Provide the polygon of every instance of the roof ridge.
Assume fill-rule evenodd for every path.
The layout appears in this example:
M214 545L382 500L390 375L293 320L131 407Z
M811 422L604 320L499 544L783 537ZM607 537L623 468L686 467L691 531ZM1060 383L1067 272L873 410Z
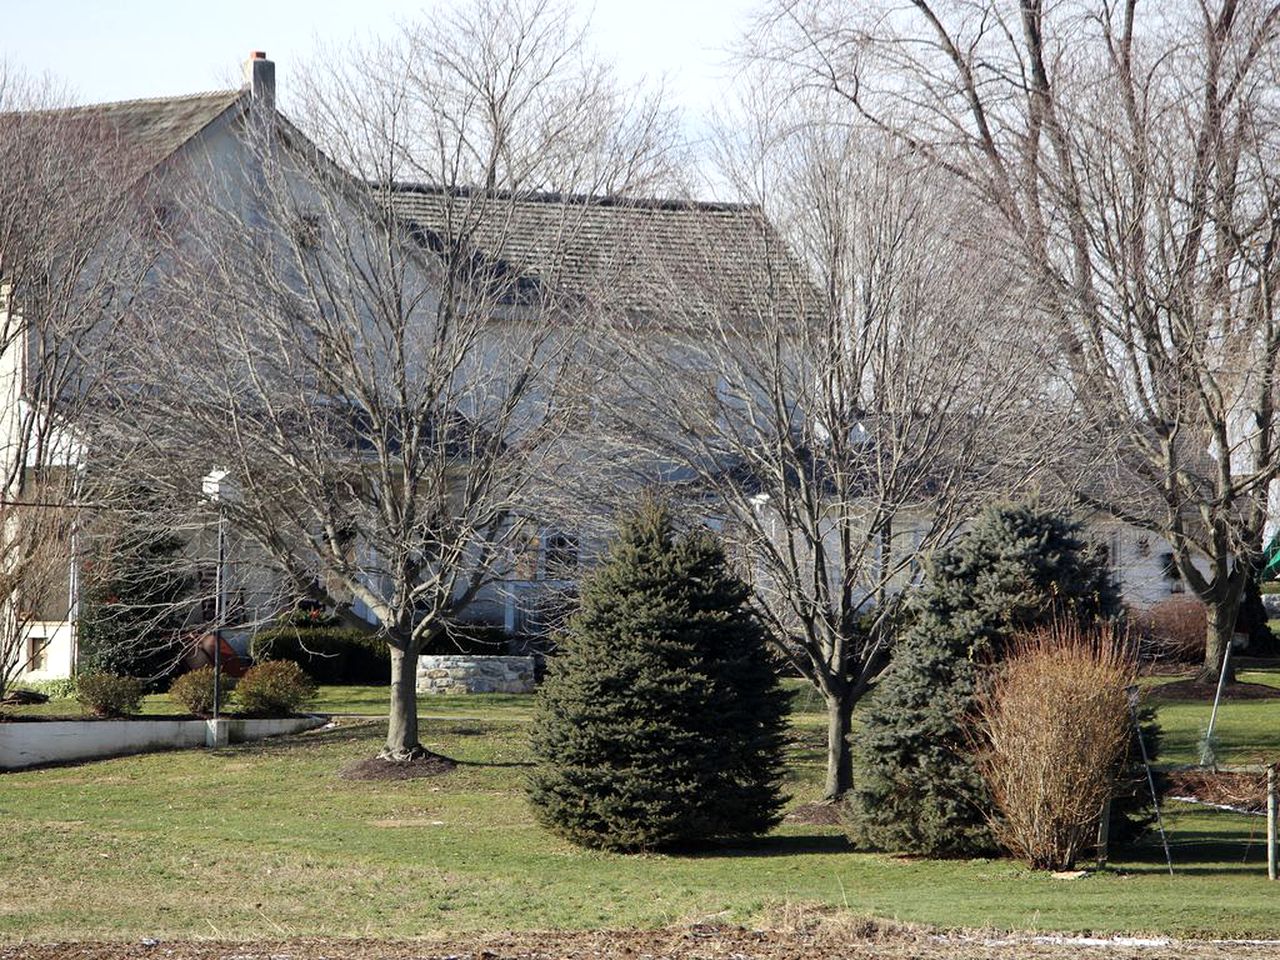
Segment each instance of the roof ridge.
M80 104L51 108L32 112L38 113L67 113L113 107L185 102L206 99L226 98L230 100L247 93L247 88L233 89L215 90L186 94L166 96L135 98Z
M491 190L471 185L446 186L404 181L394 181L389 184L371 184L375 187L388 187L392 192L413 193L438 196L449 195L460 197L491 195L496 199L535 203L562 203L604 207L629 207L637 209L714 212L759 212L758 204L724 201L653 197L635 197L613 194L587 194L540 191L519 192L507 190Z

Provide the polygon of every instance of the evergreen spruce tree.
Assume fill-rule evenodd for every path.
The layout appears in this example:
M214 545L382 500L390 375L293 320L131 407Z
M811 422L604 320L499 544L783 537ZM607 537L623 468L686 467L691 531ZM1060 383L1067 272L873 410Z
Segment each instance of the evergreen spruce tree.
M1006 505L987 509L968 532L935 556L928 579L916 601L916 619L899 644L865 715L864 732L854 748L854 787L843 812L850 837L858 846L936 856L975 855L994 847L986 822L991 802L970 757L971 719L982 664L997 659L1015 634L1069 616L1085 620L1116 616L1121 605L1103 553L1083 540L1079 524L1033 505Z
M538 697L532 747L537 762L528 789L538 819L552 830L582 845L628 851L685 847L760 834L778 822L784 798L780 792L786 701L772 668L763 629L746 604L750 589L729 570L722 546L708 533L676 536L668 510L650 503L624 522L606 561L583 583L581 603Z

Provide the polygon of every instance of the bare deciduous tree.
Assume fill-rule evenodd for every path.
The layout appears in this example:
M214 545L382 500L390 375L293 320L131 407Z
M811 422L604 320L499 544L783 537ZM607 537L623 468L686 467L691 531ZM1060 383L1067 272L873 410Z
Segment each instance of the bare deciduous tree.
M341 609L359 604L372 616L391 651L390 723L383 757L399 761L421 757L415 684L418 655L507 570L543 500L542 490L577 395L581 306L557 288L557 251L574 232L581 203L574 192L620 191L645 182L664 165L665 124L655 105L625 98L590 58L565 12L549 3L480 2L463 14L406 29L396 40L360 50L347 65L328 64L302 85L300 122L320 150L288 123L258 111L247 123L253 149L235 170L209 173L210 191L188 198L189 226L175 244L176 268L146 306L146 327L126 352L134 392L121 401L142 412L145 431L122 442L152 465L180 464L156 479L176 498L214 463L229 470L240 496L227 506L235 531L295 598L308 596ZM511 253L517 205L537 190L545 201L536 274Z
M93 359L97 345L107 337L140 273L147 253L129 238L129 219L134 210L127 189L137 176L136 157L96 122L94 115L66 107L62 94L47 82L32 80L0 63L0 690L29 664L43 640L33 629L39 621L66 622L74 606L73 533L80 521L75 509L81 496L79 416L101 373Z
M759 52L794 68L795 82L834 90L864 116L955 179L1001 221L1004 251L1025 271L1030 297L1053 326L1060 377L1075 407L1077 448L1110 451L1110 469L1080 485L1083 500L1167 539L1179 572L1210 612L1203 677L1215 678L1233 631L1243 585L1260 568L1268 493L1280 470L1276 409L1280 328L1276 318L1280 184L1277 178L1280 5L1259 0L1174 3L918 0L893 8L878 3L857 11L823 0L777 4Z
M698 509L721 524L754 584L757 607L787 659L823 696L829 717L826 796L836 798L851 787L850 731L853 707L886 663L903 588L917 579L921 557L954 532L981 501L1007 490L1034 462L1029 447L1015 451L1019 419L1029 400L1028 362L1013 345L1005 272L972 243L965 224L969 211L951 202L936 177L883 137L817 99L782 99L767 93L748 112L742 135L724 146L725 174L748 203L735 213L709 212L703 247L686 267L703 296L670 303L671 318L659 329L637 331L623 325L616 337L620 394L614 412L625 440L655 463L677 466ZM740 220L731 244L720 225L726 216ZM686 274L678 288L695 287Z

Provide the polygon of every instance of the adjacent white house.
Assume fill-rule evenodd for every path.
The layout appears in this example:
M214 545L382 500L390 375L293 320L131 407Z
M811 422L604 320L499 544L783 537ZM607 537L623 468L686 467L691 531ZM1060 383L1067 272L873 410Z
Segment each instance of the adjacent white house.
M527 196L512 202L500 227L503 264L533 285L545 282L544 262L555 250L557 291L615 315L659 321L686 279L690 298L701 295L687 266L701 251L714 250L716 264L734 275L719 277L718 289L734 291L744 312L756 309L751 298L764 296L752 258L761 215L757 209L730 204L579 198L570 251L562 249L564 197ZM276 109L274 64L261 53L254 53L246 64L245 85L237 90L86 106L67 111L68 116L126 145L132 158L135 199L164 221L170 198L180 193L191 178L221 178L232 185L252 167L253 139L267 126L287 149L310 148L302 136ZM572 586L596 545L587 533L570 523L537 524L501 582L482 591L471 605L469 616L515 634L540 628L545 606ZM1113 520L1095 521L1093 533L1107 548L1129 602L1146 605L1182 591L1160 539ZM58 603L49 604L48 619L29 619L27 641L18 652L23 679L69 676L75 670L78 565L72 548ZM239 580L223 584L228 595L234 595L244 624L264 623L280 608L279 592L246 562L237 566ZM421 184L390 185L397 216L429 241L441 215L439 191ZM27 375L21 349L0 356L0 427L13 440ZM67 442L61 467L77 469L76 446ZM13 308L0 285L0 321ZM375 619L368 608L356 602L352 612L368 621ZM214 555L210 538L198 539L196 548ZM240 214L250 223L256 212L245 208Z
M274 114L274 64L256 52L246 65L246 83L241 89L182 96L98 104L53 111L59 135L75 140L78 148L100 144L112 181L122 194L121 213L137 215L138 221L158 230L172 217L172 199L189 179L222 170L228 177L239 168L247 129L253 115ZM59 424L32 428L33 419L47 416L52 404L41 402L41 413L31 405L40 371L40 340L46 333L25 322L0 275L0 330L5 331L0 359L0 435L4 452L5 504L24 504L39 493L32 477L52 469L76 472L85 467L82 442ZM48 578L54 581L39 588L39 599L30 601L31 585L19 587L5 617L4 630L22 635L1 647L16 662L6 666L18 679L34 681L64 677L74 672L78 654L77 621L81 606L81 558L78 553L73 515L82 505L65 503L70 486L60 485L60 503L48 505L67 513L67 543L62 570ZM11 539L17 511L5 510ZM33 434L40 435L40 452L32 452Z

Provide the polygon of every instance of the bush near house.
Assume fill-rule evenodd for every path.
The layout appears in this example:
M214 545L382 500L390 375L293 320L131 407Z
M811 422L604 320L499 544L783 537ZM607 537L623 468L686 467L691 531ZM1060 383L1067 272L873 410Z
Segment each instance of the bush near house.
M190 671L176 678L172 683L168 692L169 697L189 712L198 715L206 715L212 713L214 705L214 693L215 669L210 666L204 666ZM224 674L221 679L223 699L224 704L228 701L237 684L236 678Z
M764 630L746 605L750 589L729 570L722 546L707 532L676 536L670 513L653 503L623 522L607 561L583 584L581 609L573 618L537 703L531 744L537 764L528 784L536 818L555 832L585 846L627 851L680 848L763 833L780 820L786 700L771 664Z
M76 687L76 699L96 715L102 717L122 717L137 713L146 688L144 682L136 678L101 672L83 674L78 677Z
M1253 657L1273 657L1280 653L1280 639L1270 627L1270 617L1264 605L1260 585L1257 580L1249 580L1245 586L1237 618L1236 631L1245 634L1248 638L1247 654Z
M423 655L505 655L512 651L514 637L509 635L500 627L484 624L452 622L443 631L426 641L422 651Z
M1129 614L1130 628L1141 638L1143 658L1159 661L1195 664L1203 664L1207 631L1207 611L1203 602L1190 594L1160 600L1147 607L1131 610ZM1268 625L1268 615L1262 602L1262 595L1256 584L1248 584L1242 597L1235 632L1247 635L1249 643L1243 654L1254 657L1266 657L1278 655L1280 642Z
M993 803L972 758L971 733L984 673L980 665L1002 659L1011 640L1021 632L1069 618L1087 621L1116 616L1121 605L1104 553L1085 541L1079 524L1058 513L1027 504L989 507L966 533L934 557L928 579L913 602L916 618L905 634L864 716L864 731L854 747L854 787L842 810L850 840L860 847L937 856L970 856L990 851L994 842L988 823Z
M250 645L250 655L256 663L287 660L296 662L318 683L329 684L386 682L389 669L389 653L385 641L374 631L341 625L337 617L322 611L298 611L288 617L284 622L255 634Z
M1207 614L1205 604L1196 597L1183 595L1158 601L1145 608L1131 610L1128 616L1130 628L1141 640L1144 658L1158 661L1173 661L1181 663L1203 663L1207 631Z
M238 682L235 696L243 713L273 715L293 713L316 697L316 685L297 663L287 660L265 662L250 668Z
M27 682L21 685L47 697L52 700L74 699L76 695L76 678L72 677L52 678L44 680Z

